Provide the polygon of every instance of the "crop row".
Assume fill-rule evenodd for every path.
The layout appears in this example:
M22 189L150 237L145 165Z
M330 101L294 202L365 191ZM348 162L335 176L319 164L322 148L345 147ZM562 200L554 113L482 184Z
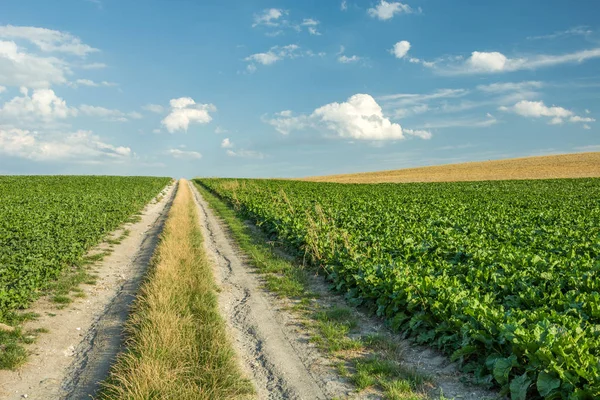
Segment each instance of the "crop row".
M202 179L200 183L230 203L274 237L324 269L336 288L352 302L369 306L380 316L385 317L393 328L424 343L436 346L460 362L482 384L499 387L514 399L537 398L592 399L600 396L600 179L361 185L262 180Z
M7 311L26 306L47 283L56 278L64 268L79 261L86 251L101 241L106 234L114 230L131 216L139 211L169 183L170 178L130 177L34 176L0 176L0 320Z

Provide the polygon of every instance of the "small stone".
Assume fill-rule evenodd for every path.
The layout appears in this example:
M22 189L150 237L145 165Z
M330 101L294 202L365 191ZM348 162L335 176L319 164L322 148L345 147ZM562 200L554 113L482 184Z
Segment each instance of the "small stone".
M23 394L22 397L24 398L28 398L28 395L27 394Z
M77 327L76 330L79 331L82 329L79 327Z

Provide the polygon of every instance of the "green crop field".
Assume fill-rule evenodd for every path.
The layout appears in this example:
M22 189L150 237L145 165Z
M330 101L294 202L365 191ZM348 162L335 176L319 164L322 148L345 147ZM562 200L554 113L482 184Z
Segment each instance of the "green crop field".
M35 176L0 176L0 320L7 311L26 306L46 284L57 277L62 269L79 261L86 251L101 241L105 236L141 209L169 183L170 178L132 177Z
M198 182L227 201L281 243L324 269L336 289L344 293L350 302L368 306L398 331L439 348L461 363L482 384L498 386L513 398L580 399L600 399L600 179L360 185L263 180L203 179Z

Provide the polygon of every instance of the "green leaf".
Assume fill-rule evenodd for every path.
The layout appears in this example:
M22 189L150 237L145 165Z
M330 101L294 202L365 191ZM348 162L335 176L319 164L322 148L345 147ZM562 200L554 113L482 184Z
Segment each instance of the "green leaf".
M497 359L494 365L493 371L493 375L499 384L503 385L508 382L509 375L513 367L517 365L516 360L516 355L511 355L510 357Z
M532 383L532 381L525 372L524 374L516 378L511 381L510 386L511 400L526 400L527 396L527 391L529 387Z
M537 389L541 396L547 397L552 391L559 388L561 384L561 380L543 371L538 375L537 384L536 382Z

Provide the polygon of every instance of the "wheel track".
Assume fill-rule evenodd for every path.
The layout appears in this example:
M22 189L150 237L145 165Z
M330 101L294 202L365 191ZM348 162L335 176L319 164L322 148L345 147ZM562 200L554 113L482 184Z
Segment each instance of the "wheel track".
M190 187L194 195L198 210L201 228L205 239L205 248L215 261L215 278L222 289L219 295L220 308L234 338L238 354L241 359L243 368L255 384L259 399L323 399L327 398L322 387L324 383L314 376L303 362L294 345L294 339L287 334L286 329L277 317L277 310L271 305L258 280L234 249L233 243L202 197L190 181Z

